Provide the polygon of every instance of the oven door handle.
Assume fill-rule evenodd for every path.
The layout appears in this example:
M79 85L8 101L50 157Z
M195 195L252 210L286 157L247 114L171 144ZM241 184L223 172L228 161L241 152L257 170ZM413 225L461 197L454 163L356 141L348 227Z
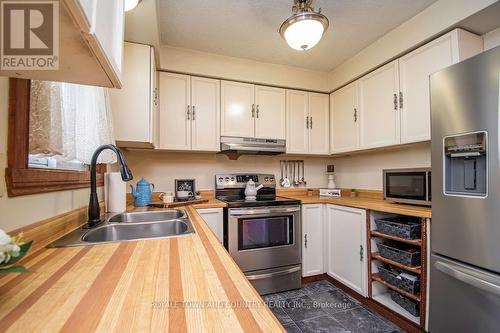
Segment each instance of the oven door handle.
M250 281L252 280L256 280L269 278L290 274L298 271L302 269L299 265L298 267L292 267L292 268L276 272L253 275L249 275L245 277Z
M297 207L277 208L262 208L240 209L230 209L229 211L229 215L234 216L255 215L267 214L284 213L291 213L300 211L300 207L296 206Z

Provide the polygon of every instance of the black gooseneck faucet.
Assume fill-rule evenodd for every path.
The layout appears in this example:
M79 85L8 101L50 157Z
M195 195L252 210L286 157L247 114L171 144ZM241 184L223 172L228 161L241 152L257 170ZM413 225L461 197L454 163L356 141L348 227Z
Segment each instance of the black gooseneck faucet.
M120 150L116 146L111 144L106 144L108 145L103 145L97 148L92 157L91 162L90 168L91 182L91 190L89 203L88 210L88 222L85 227L87 228L91 228L96 226L102 222L100 218L100 209L97 192L96 177L96 169L97 161L99 154L103 151L107 149L114 151L117 156L119 164L120 169L121 177L123 181L128 181L133 179L133 176L130 170L126 164L123 156Z

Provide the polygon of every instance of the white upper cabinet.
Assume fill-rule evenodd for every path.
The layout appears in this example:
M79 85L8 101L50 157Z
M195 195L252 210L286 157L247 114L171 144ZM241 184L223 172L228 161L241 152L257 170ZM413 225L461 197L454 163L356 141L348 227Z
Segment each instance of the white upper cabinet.
M366 210L333 205L326 205L326 218L325 223L327 240L326 244L327 248L327 274L331 276L366 297L367 281L367 263L365 251L366 237Z
M153 48L147 45L127 42L125 48L122 89L110 89L109 92L111 108L113 114L115 137L117 143L120 147L141 148L152 148L158 146L157 129L157 113L158 105L157 76Z
M462 30L457 29L427 44L404 56L399 60L400 86L399 106L401 114L401 143L407 143L430 140L430 105L429 76L433 73L473 55L481 52L482 48L480 37Z
M66 82L115 88L121 88L122 84L123 43L124 39L124 0L61 0L59 4L59 16L57 20L59 24L59 70L0 70L0 75L28 79Z
M287 153L302 154L329 154L329 98L327 94L323 94L292 90L287 90L286 93L286 115L287 131L286 135Z
M359 127L358 82L355 82L335 92L330 95L330 150L332 154L353 151L358 148Z
M192 150L203 151L220 151L220 146L220 81L213 79L197 77L191 77L191 86L192 130Z
M96 54L100 61L110 67L113 74L110 78L115 83L119 85L121 78L121 73L123 53L124 29L124 0L110 0L102 1L96 1L97 6L94 14L94 18L92 22L91 29L87 37L89 43L94 50L98 50Z
M160 97L160 114L159 118L160 138L159 148L170 150L191 150L191 87L190 76L186 75L160 72L159 75Z
M285 139L286 128L285 121L285 89L263 86L255 86L255 137L266 139Z
M255 132L254 123L255 111L254 90L254 86L255 85L229 81L221 81L221 136L246 137L254 137Z
M324 204L308 204L302 206L302 276L310 276L323 274L325 271L323 259L324 259L324 241L323 243L324 231L323 227L324 221Z
M360 109L359 115L360 129L360 148L371 148L395 145L400 144L400 114L398 105L399 87L398 62L397 60L386 65L363 77L359 81L359 87Z
M160 72L160 116L159 120L160 138L160 149L171 150L220 151L220 81L218 80L171 73Z
M309 93L309 154L329 154L329 95L317 93Z
M228 81L222 81L221 86L221 136L241 137L271 139L285 139L285 89Z
M307 153L309 149L309 102L308 93L303 91L287 90L286 95L286 149L287 153Z

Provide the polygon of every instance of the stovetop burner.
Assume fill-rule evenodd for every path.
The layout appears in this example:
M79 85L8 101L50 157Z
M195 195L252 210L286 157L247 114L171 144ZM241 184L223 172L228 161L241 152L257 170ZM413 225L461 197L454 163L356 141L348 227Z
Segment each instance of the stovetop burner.
M244 174L232 174L216 175L215 178L216 188L215 197L219 200L226 202L229 208L246 207L279 206L288 205L299 205L301 201L297 200L276 196L276 183L274 175L270 174L259 174L248 173ZM251 178L257 185L261 184L265 186L257 192L257 198L254 200L246 200L244 192L246 186L246 182Z
M229 208L248 207L276 206L291 205L299 205L300 201L299 200L281 197L276 197L272 198L266 197L258 197L254 200L247 200L243 198L231 198L217 197L217 199L226 202Z

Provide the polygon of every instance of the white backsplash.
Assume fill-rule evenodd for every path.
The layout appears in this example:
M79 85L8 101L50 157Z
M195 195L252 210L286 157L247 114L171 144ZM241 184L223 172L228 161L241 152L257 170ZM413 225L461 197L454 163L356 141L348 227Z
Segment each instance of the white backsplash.
M124 156L127 164L134 174L134 180L130 183L134 184L142 177L155 184L155 190L159 191L174 190L174 179L196 179L196 188L201 190L214 189L215 179L215 174L237 172L253 172L274 174L279 180L280 174L280 160L287 159L305 160L305 176L307 183L307 187L325 187L327 183L326 165L333 162L333 158L316 157L264 156L242 156L237 160L229 160L225 155L209 153L175 153L156 151L125 151Z
M176 153L160 151L124 151L125 158L134 175L134 180L130 183L134 184L142 177L155 184L155 190L160 191L174 190L174 179L192 178L196 179L196 187L201 190L214 189L215 174L237 172L254 172L275 174L279 180L280 174L280 166L279 161L285 159L303 159L305 163L305 177L309 188L327 187L326 165L335 164L335 177L337 186L345 188L371 189L382 190L382 170L386 168L399 168L422 167L430 166L430 143L423 143L417 145L401 147L393 150L376 151L335 158L317 157L272 156L242 156L237 160L229 160L225 155L209 153Z

